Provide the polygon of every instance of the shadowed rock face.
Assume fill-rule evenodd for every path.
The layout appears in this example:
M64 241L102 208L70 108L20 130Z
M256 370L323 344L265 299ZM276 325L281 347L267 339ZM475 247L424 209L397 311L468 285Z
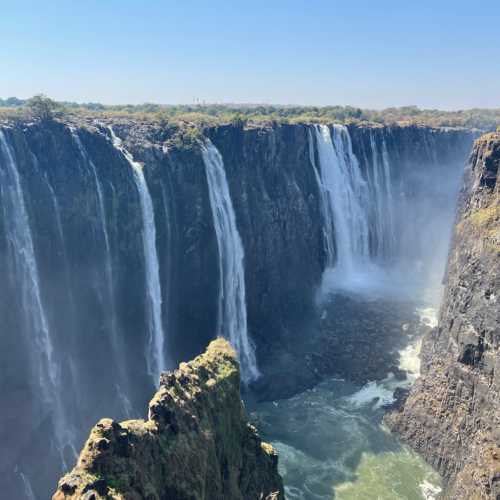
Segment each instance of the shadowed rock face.
M148 420L131 420L119 423L109 419L103 419L94 427L81 453L76 468L60 480L54 500L73 499L167 499L171 500L206 499L223 500L284 499L282 481L277 471L278 458L272 446L261 441L254 427L248 424L239 391L240 379L239 370L234 351L225 340L219 339L210 344L205 353L189 363L182 363L175 372L162 374L160 388L149 404Z
M499 326L500 260L500 185L498 181L500 161L500 133L492 133L484 136L476 141L465 175L464 186L460 197L453 244L449 257L445 295L440 314L439 326L426 337L422 348L423 376L412 390L404 406L386 419L389 425L444 475L448 482L447 497L453 499L500 498L500 331Z
M140 416L155 383L147 372L148 314L140 200L131 165L112 143L105 125L76 118L74 122L14 123L1 126L18 171L39 274L40 295L54 349L53 357L61 405L56 416L51 405L43 404L36 366L44 362L32 331L23 326L24 311L19 276L12 265L12 241L3 194L0 198L0 277L2 296L0 303L0 442L0 489L7 498L28 498L24 491L26 478L36 497L46 498L56 478L74 464L73 448L80 449L89 428L104 414L116 420ZM245 281L249 335L255 343L259 366L275 395L290 395L318 382L316 363L305 363L301 352L292 364L279 364L276 376L276 352L290 353L314 315L314 295L322 275L326 260L318 186L312 168L308 126L299 124L251 127L221 126L203 130L222 154L238 229L245 249ZM134 159L142 163L154 210L166 363L170 368L201 353L216 334L219 273L217 247L205 170L198 140L203 136L174 138L169 127L126 120L110 124ZM349 126L354 150L365 172L373 168L372 135L380 156L384 141L395 175L395 193L404 193L411 202L423 191L420 176L435 178L445 165L460 165L471 142L471 131L408 127ZM335 372L338 366L336 356L326 356L321 376ZM311 347L313 355L337 351L335 342L329 350L320 342ZM61 434L58 419L67 425L65 437L54 447L53 437ZM0 172L6 167L5 151L0 150ZM413 234L404 211L405 231ZM356 350L346 341L346 352Z
M302 125L283 125L285 126L244 129L232 126L223 126L209 132L211 140L219 150L223 158L240 232L245 250L245 279L249 328L253 338L261 347L272 343L280 344L285 336L313 309L313 290L319 283L325 262L318 188L309 159L308 128Z

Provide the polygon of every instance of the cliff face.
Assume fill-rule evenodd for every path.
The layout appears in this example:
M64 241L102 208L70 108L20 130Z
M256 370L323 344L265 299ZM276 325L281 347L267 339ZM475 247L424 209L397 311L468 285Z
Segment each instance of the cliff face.
M246 281L249 328L258 344L281 343L284 335L309 313L313 305L313 291L320 281L325 259L325 254L322 241L322 231L318 187L309 160L308 130L306 126L296 125L285 125L277 127L244 129L230 126L215 128L209 135L223 157L245 253Z
M210 344L205 353L189 363L182 363L174 373L163 373L159 390L149 404L148 420L131 420L119 423L109 419L103 419L94 427L81 453L76 467L60 481L53 500L72 499L166 499L170 500L213 499L243 500L284 499L282 481L277 471L277 455L270 445L261 441L254 427L248 424L239 392L240 378L235 353L225 340L219 339Z
M116 419L138 417L156 383L148 372L151 315L149 310L141 202L133 168L113 145L106 124L80 120L73 123L18 123L0 127L6 145L0 147L0 278L2 284L0 354L0 428L0 489L11 498L45 497L55 479L75 461L75 450L80 448L88 428L104 414ZM303 352L289 354L290 348L302 341L326 261L324 232L318 184L311 163L310 125L244 127L229 125L204 130L223 157L237 227L243 244L248 335L255 342L259 367L276 365L276 370L262 380L269 397L288 395L318 382L317 363L304 362ZM165 334L164 355L168 368L198 355L216 335L220 268L205 167L200 149L201 134L173 141L169 127L128 121L109 123L136 160L140 162L153 205L162 325ZM362 170L368 177L387 150L396 185L394 196L400 199L403 193L409 205L423 190L416 187L422 176L438 176L437 164L456 168L472 138L467 130L441 130L422 127L379 127L351 126L349 130ZM414 234L406 208L399 210L407 233ZM325 375L335 370L338 358L328 355ZM312 352L325 353L323 342L311 347ZM23 194L25 213L19 213L19 192ZM29 258L24 247L29 235L32 243ZM13 171L17 172L19 187L14 190ZM33 295L35 267L38 295ZM41 462L36 457L51 455ZM334 345L327 352L339 352Z
M423 375L412 390L403 408L388 417L388 424L444 475L448 482L446 497L455 499L500 498L500 340L498 295L500 290L500 133L484 135L476 141L466 172L464 186L460 196L457 220L452 247L449 257L445 295L440 314L439 325L425 340L422 348Z
M132 332L136 328L141 332L145 323L143 261L138 197L129 166L105 138L94 129L79 129L80 148L70 128L60 123L50 123L1 129L14 166L10 168L5 146L1 149L2 185L2 213L0 225L0 273L2 285L0 371L1 407L9 409L0 415L0 437L4 443L0 455L0 482L6 497L22 498L22 474L32 478L30 487L38 497L45 497L52 478L60 474L61 464L74 462L72 447L82 439L80 428L86 428L101 415L126 415L128 402L116 397L117 392L128 395L131 405L145 404L144 393L150 383L144 371L139 369L144 340ZM5 175L16 168L26 216L24 221L9 202L9 193L15 192L14 182ZM53 440L57 427L66 429L58 443ZM33 253L32 258L26 257L29 236ZM135 287L122 286L129 278ZM15 199L15 207L22 205L20 199ZM52 456L46 460L37 459L48 454ZM123 366L132 367L126 375ZM96 383L99 378L110 383ZM36 284L38 298L33 293ZM131 385L129 375L135 379Z
M222 156L238 227L245 253L245 284L249 330L258 345L279 341L282 336L313 307L313 291L320 281L325 259L317 185L309 161L308 127L302 125L249 128L229 125L206 129L205 134L219 150ZM198 143L187 147L188 138L181 145L164 143L162 131L155 128L144 128L133 124L125 127L115 126L116 133L121 136L134 157L145 165L145 174L153 202L157 221L158 253L161 257L162 288L165 294L163 303L169 318L169 331L182 333L170 336L172 359L188 359L199 353L212 337L216 326L218 283L218 256L204 164ZM197 332L193 339L188 332Z
M398 252L408 261L425 261L423 272L428 274L426 278L429 282L434 274L441 272L441 264L448 250L448 238L442 234L450 234L450 222L456 202L456 196L459 190L463 166L471 149L474 133L443 128L437 129L420 126L408 126L366 127L350 126L354 152L360 161L367 177L386 156L391 166L393 190L393 201L396 207L395 222L395 231L398 236ZM435 256L430 256L428 240L434 240L433 252Z

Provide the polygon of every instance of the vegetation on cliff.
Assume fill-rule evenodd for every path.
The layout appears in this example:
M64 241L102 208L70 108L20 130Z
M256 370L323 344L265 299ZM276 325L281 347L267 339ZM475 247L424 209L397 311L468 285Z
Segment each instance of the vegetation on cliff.
M277 455L270 445L262 442L255 429L247 421L239 393L240 377L235 353L225 340L219 339L210 344L205 353L189 363L182 363L175 372L163 374L159 389L149 404L148 420L131 420L119 423L109 419L103 419L94 427L81 453L76 468L60 480L54 500L73 499L158 500L162 499L177 500L212 499L223 500L284 499L282 481L277 471Z
M97 118L131 118L164 123L181 124L189 123L205 126L211 126L220 124L271 123L363 123L386 124L414 124L438 127L458 127L477 128L483 130L493 130L500 125L500 109L475 109L448 111L433 109L421 109L415 106L393 107L380 110L363 109L351 106L295 106L291 105L233 104L166 105L147 103L139 105L104 105L97 103L86 103L61 102L56 105L66 113ZM20 119L29 114L30 104L34 99L24 100L13 97L0 100L0 116Z

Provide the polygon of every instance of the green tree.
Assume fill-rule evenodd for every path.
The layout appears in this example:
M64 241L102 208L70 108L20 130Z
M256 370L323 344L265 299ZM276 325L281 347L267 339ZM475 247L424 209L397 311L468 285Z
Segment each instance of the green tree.
M247 118L240 112L237 112L232 116L230 121L232 125L238 128L244 128L247 122Z
M43 121L49 120L53 119L58 108L57 103L43 94L39 94L34 96L27 101L27 105L29 112L33 118L39 119Z

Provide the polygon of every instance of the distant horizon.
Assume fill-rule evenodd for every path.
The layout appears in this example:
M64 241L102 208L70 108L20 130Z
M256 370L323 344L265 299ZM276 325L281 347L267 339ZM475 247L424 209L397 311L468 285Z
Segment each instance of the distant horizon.
M148 105L171 107L177 106L196 107L223 106L232 107L255 107L264 106L280 108L325 108L336 107L360 109L368 111L382 111L390 109L394 109L415 108L421 111L429 111L454 112L477 110L500 110L500 102L498 106L484 107L477 106L460 108L428 108L412 104L396 105L392 105L381 107L365 107L352 104L326 104L318 105L295 103L291 103L287 104L274 102L234 102L226 101L200 102L194 101L190 103L186 102L162 102L146 101L134 103L127 102L115 103L109 103L98 101L64 100L39 92L26 97L13 96L0 96L0 101L11 99L18 99L22 101L26 101L37 95L44 95L49 98L58 103L65 104L74 104L83 106L90 105L101 105L105 107L122 107L129 106L138 107Z
M500 1L481 0L480 5L473 5L467 0L422 0L416 3L393 0L346 2L335 0L275 0L256 0L250 4L228 2L223 0L182 2L140 2L136 0L90 0L78 3L58 0L42 4L35 0L4 4L0 18L1 70L0 95L30 97L40 92L58 101L98 102L107 105L138 105L147 102L191 106L195 99L212 103L262 103L266 105L326 106L333 101L360 108L377 110L411 105L437 110L494 109L500 107Z

